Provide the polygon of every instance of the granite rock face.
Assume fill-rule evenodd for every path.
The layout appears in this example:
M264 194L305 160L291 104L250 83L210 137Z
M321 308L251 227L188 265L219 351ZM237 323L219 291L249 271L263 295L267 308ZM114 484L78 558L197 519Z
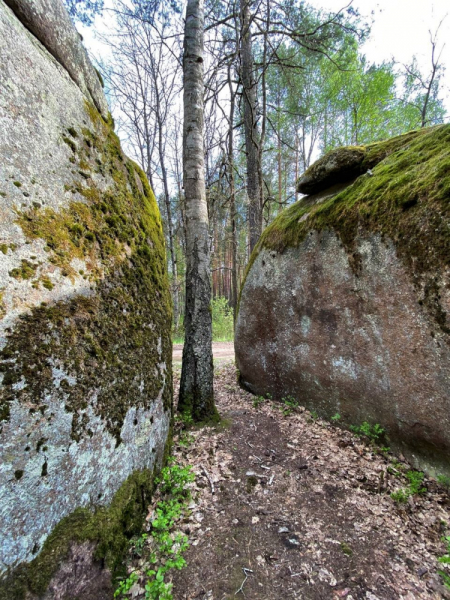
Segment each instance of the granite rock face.
M6 4L11 8L21 22L41 43L48 51L64 68L86 97L92 101L104 117L108 116L108 107L97 72L90 62L86 51L76 30L73 25L65 7L60 0L5 0Z
M123 154L101 89L91 87L89 73L96 72L75 47L78 37L71 25L62 23L66 11L57 1L8 2L15 10L0 1L0 353L0 597L73 597L102 597L105 582L117 565L128 538L140 524L151 491L153 471L161 465L170 429L172 409L171 352L170 328L171 314L162 226L155 199L142 170ZM70 578L72 558L79 565ZM71 66L81 75L74 78Z
M344 424L379 423L387 430L391 446L399 449L418 466L440 472L449 472L450 468L450 141L450 125L412 133L364 148L364 152L374 172L362 175L344 189L325 195L323 201L306 198L284 211L264 233L253 254L241 296L235 339L236 359L242 385L257 395L271 394L276 400L291 396L328 419L338 412Z

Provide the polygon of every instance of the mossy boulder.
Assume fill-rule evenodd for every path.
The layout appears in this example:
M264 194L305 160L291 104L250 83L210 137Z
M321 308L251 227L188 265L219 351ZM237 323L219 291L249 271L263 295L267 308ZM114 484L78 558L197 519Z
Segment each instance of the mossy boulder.
M313 201L307 196L281 213L264 232L251 258L241 296L235 339L237 364L243 385L258 395L269 393L278 400L290 395L327 418L339 413L343 422L349 425L363 422L380 423L387 430L391 445L399 448L418 465L429 470L450 470L450 244L450 124L413 132L362 148L361 176L345 187Z
M0 251L0 598L108 598L130 537L140 528L151 493L154 471L162 464L170 437L172 413L171 334L171 309L162 225L156 201L142 170L124 155L110 117L101 114L89 95L5 4L0 1L0 76L6 84L0 99Z

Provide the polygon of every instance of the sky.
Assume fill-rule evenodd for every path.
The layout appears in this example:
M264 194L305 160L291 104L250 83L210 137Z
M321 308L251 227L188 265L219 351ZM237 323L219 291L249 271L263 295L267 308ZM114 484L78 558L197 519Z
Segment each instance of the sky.
M427 73L430 66L431 48L429 31L435 32L441 20L444 19L438 34L438 48L442 50L441 63L447 68L442 79L443 89L441 96L444 100L449 116L450 114L450 4L448 0L353 0L352 6L358 9L361 15L373 20L370 38L361 49L370 62L378 63L394 59L400 63L410 63L415 54L423 71ZM106 31L108 18L96 18L95 26L91 28L79 27L90 52L98 58L108 53L105 47L95 39L95 30ZM337 11L346 5L346 0L310 0L311 4L318 8L320 7L327 11Z
M443 65L447 67L443 80L443 93L441 97L445 99L445 103L448 113L450 113L450 1L444 0L354 0L352 6L358 9L362 15L373 19L370 38L361 49L370 62L378 63L394 59L400 63L410 63L413 55L417 56L420 65L425 74L430 67L431 63L431 48L429 30L434 34L441 20L447 15L439 30L438 37L438 49L444 47L441 59ZM337 11L345 5L345 0L313 0L312 5L331 11Z

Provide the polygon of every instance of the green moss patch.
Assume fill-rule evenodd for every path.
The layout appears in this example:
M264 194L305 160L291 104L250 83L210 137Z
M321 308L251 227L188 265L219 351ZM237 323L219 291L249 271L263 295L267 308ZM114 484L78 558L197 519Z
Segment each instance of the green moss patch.
M100 173L108 174L113 184L102 190L91 182L72 182L80 197L59 211L39 206L18 213L17 221L28 239L44 239L50 262L60 267L63 275L80 277L70 263L75 258L83 259L87 265L84 277L95 283L95 294L89 297L79 296L72 299L34 308L17 323L0 355L0 370L4 373L2 396L0 400L0 421L9 419L9 406L14 399L46 414L45 396L50 389L55 396L59 394L67 411L74 413L72 437L76 440L88 435L86 410L87 400L94 390L99 390L95 410L119 444L124 417L131 406L149 408L164 385L164 404L169 411L172 403L171 348L171 304L166 267L164 240L161 221L156 201L142 170L122 154L119 141L110 124L103 121L95 108L88 104L86 108L94 124L94 131L83 130L84 141L78 147L76 160L89 162ZM55 388L50 367L53 359L78 381L75 386L62 384L60 388ZM40 281L49 290L53 284L48 277ZM23 376L28 386L14 389ZM162 361L166 363L166 373L158 366ZM158 352L161 344L162 358Z
M4 294L4 290L0 290L0 319L4 317L6 313L6 309L4 303L4 298L3 300Z
M80 508L62 520L50 534L38 556L31 563L20 565L0 586L0 600L23 600L30 592L40 596L44 594L52 577L66 557L71 543L90 541L96 543L95 559L105 562L112 573L113 579L123 574L124 559L131 538L141 531L153 490L153 474L148 470L133 473L122 485L108 507L100 507L93 511L86 508Z
M252 255L247 273L262 248L267 248L282 252L287 248L299 246L310 231L336 230L350 257L354 271L358 272L359 261L355 243L359 233L363 231L379 234L393 241L400 257L406 265L415 283L422 282L424 291L423 303L427 305L441 327L445 329L446 316L439 304L438 275L450 262L450 124L414 132L365 147L364 170L371 169L371 173L364 173L350 186L332 198L311 207L300 201L283 211L264 232Z
M19 279L25 279L25 280L33 278L35 276L38 265L32 263L25 259L21 259L21 266L17 268L12 269L9 273L10 276Z

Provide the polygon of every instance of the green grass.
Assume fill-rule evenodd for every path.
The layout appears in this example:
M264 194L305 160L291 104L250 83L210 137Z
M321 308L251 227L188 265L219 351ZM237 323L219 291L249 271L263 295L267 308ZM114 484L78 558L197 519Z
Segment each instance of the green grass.
M406 503L411 496L424 494L427 490L423 485L424 473L419 471L409 470L405 475L408 485L406 488L402 488L397 490L391 494L391 498L396 502L400 504Z
M219 297L212 300L211 304L212 324L212 333L214 342L232 342L234 339L234 334L233 313L232 309L229 305L227 299L223 297ZM172 339L174 344L184 344L184 333L183 324L181 323L177 330L173 332L173 336Z

